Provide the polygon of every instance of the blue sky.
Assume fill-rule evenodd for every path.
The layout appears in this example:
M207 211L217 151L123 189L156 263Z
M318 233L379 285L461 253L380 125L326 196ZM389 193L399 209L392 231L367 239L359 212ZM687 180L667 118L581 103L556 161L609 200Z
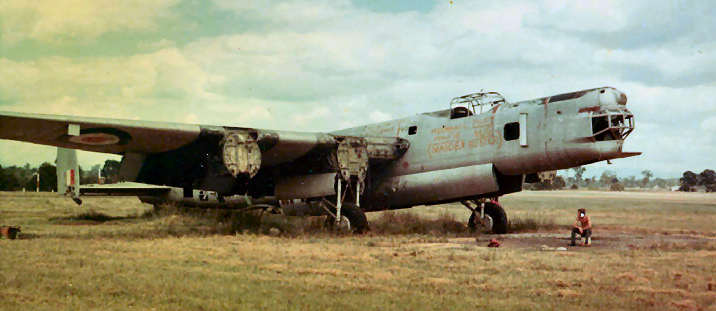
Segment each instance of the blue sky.
M683 171L716 168L716 64L715 5L706 1L653 2L647 1L339 1L283 1L273 2L224 0L88 1L72 0L38 1L5 0L0 8L0 110L316 131L326 131L446 108L451 97L485 89L501 91L511 102L599 86L615 86L629 96L629 108L636 114L637 128L625 145L625 150L645 152L639 157L589 165L587 175L598 174L606 167L624 177L650 168L659 177L678 177ZM0 164L38 163L54 159L54 148L4 141L0 143ZM84 166L98 162L106 156L86 153L79 159Z

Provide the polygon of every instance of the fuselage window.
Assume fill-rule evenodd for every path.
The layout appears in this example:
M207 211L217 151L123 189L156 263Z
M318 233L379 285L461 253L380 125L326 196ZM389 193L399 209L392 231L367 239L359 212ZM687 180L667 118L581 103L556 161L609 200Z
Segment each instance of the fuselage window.
M408 130L408 135L413 135L417 133L417 126L410 126Z
M509 123L505 124L504 129L504 137L505 141L515 140L519 138L520 136L520 129L519 122L512 122L514 123Z

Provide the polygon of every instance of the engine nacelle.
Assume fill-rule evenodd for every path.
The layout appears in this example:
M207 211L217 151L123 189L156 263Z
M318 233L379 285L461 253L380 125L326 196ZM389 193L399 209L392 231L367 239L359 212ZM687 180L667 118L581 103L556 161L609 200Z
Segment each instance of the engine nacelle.
M438 202L496 192L500 190L493 164L482 164L413 174L388 178L380 183L375 192L375 197L385 199L388 204L394 207L407 206L432 202Z
M222 153L224 164L229 172L236 178L240 175L244 175L250 178L254 177L258 172L261 166L261 152L255 137L248 133L237 131L227 133L223 141Z

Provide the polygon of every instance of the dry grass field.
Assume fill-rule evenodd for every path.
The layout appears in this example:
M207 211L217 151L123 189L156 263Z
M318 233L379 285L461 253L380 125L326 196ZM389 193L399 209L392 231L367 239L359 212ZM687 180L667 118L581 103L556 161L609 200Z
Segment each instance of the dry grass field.
M373 232L359 236L333 234L320 230L321 219L290 219L268 215L259 226L255 217L215 211L182 211L169 207L157 212L133 198L87 198L83 207L51 194L0 193L0 225L22 225L22 233L19 240L0 240L0 310L112 309L201 310L580 310L716 310L716 195L690 193L604 192L561 191L555 192L526 192L505 196L501 201L512 221L510 234L499 236L504 245L497 249L485 247L491 235L471 233L464 228L468 210L455 204L369 214ZM594 247L571 247L566 251L544 251L543 247L567 246L569 229L578 207L586 207L595 224Z

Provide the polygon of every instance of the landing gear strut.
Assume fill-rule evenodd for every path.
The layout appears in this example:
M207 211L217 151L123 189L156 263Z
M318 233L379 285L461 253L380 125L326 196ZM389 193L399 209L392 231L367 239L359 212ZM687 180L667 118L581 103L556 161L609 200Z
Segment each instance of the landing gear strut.
M507 233L508 225L506 213L496 200L478 199L474 200L466 200L461 202L465 207L472 211L472 213L468 221L468 227L472 230L490 231L495 234L502 234Z

